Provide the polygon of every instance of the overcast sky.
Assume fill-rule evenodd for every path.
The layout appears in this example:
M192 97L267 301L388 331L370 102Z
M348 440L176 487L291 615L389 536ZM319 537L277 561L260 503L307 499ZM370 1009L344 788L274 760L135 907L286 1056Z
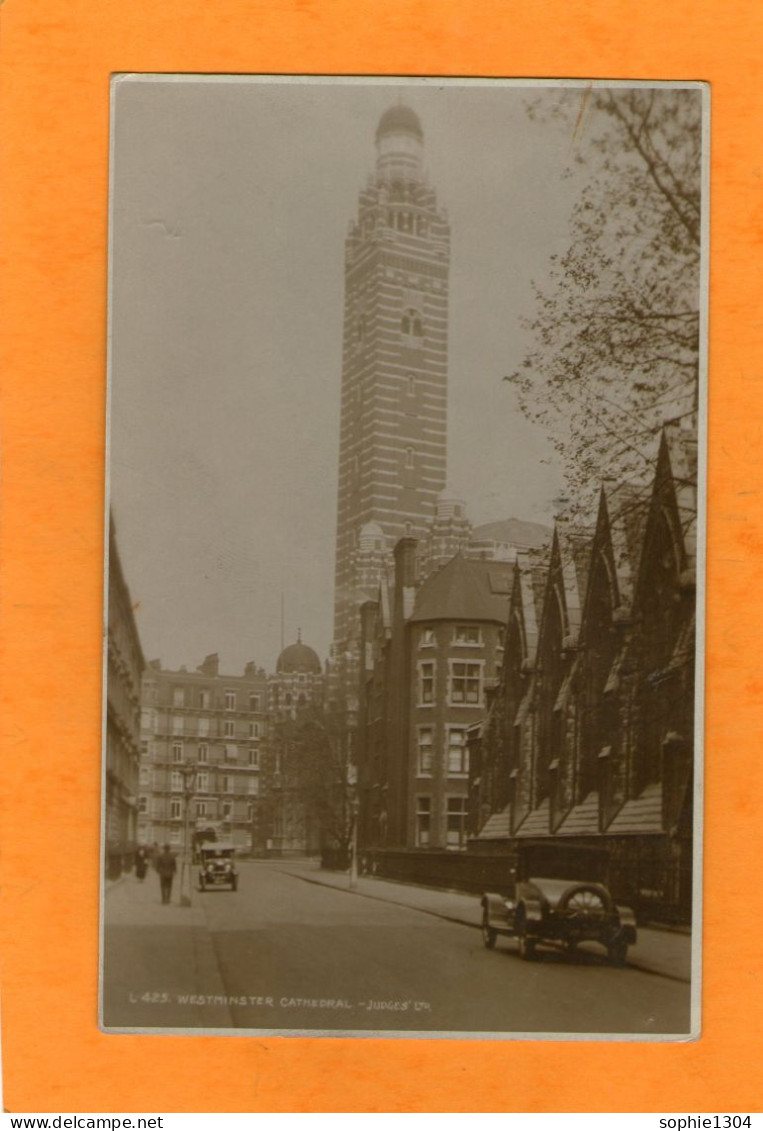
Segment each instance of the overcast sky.
M422 119L428 175L451 225L448 473L476 523L512 517L549 522L561 479L544 436L518 413L513 391L501 378L520 363L528 343L519 319L533 312L532 280L544 283L551 255L566 248L570 211L581 185L569 172L570 137L561 124L533 123L526 114L527 88L495 84L285 82L122 79L114 96L111 325L110 490L118 543L146 657L194 669L208 652L219 651L222 671L235 674L250 659L272 670L280 648L282 591L287 644L301 626L303 638L325 658L331 640L342 336L344 238L375 156L374 133L380 116L400 95Z

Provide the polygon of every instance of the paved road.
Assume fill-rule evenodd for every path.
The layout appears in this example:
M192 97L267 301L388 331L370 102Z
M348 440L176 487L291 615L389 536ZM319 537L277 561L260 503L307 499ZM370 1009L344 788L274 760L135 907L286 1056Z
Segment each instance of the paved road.
M438 919L423 912L307 882L272 863L242 864L239 891L194 892L192 909L160 906L154 884L139 885L131 876L106 900L105 1017L107 1025L122 1027L200 1027L281 1030L414 1031L685 1034L689 1026L689 986L638 970L613 968L596 955L583 955L574 965L551 949L533 963L521 961L511 940L500 940L495 951L484 950L478 930Z

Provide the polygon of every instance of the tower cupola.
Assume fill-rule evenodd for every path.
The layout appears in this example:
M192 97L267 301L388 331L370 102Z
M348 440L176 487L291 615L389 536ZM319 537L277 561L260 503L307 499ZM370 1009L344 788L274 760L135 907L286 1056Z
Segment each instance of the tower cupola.
M418 117L414 111L400 102L389 108L382 116L376 131L377 173L380 179L392 181L401 180L421 181L423 176L423 131Z

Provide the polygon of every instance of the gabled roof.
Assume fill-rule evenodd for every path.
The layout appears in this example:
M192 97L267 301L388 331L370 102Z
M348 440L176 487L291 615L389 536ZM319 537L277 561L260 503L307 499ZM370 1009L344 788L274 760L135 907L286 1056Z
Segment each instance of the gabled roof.
M664 428L658 459L658 468L666 456L672 478L679 518L683 535L683 544L687 567L691 569L696 568L698 455L698 445L695 433L674 426Z
M582 607L587 585L592 539L592 530L574 525L564 518L557 518L555 526L550 565L550 573L559 575L563 595L566 621L565 630L569 635L575 635L579 631L582 613Z
M459 553L440 570L427 578L418 591L410 622L441 620L464 621L489 621L506 624L514 563L466 559Z

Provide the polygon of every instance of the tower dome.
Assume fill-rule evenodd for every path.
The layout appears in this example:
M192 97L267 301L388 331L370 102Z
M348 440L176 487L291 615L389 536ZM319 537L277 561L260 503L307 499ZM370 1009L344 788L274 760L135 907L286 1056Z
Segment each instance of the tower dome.
M377 164L377 175L385 181L421 182L422 178L424 134L417 113L400 102L386 110L380 119L376 132Z
M386 540L384 532L381 526L373 520L364 524L361 528L358 537L358 547L360 551L366 553L383 551L386 544Z
M305 673L322 674L322 665L316 652L310 647L302 643L300 635L297 642L288 646L280 653L276 665L277 673L289 674L294 673Z
M403 104L397 104L385 111L379 122L376 133L377 144L385 134L396 133L406 133L411 134L423 142L423 132L419 118L413 110Z

